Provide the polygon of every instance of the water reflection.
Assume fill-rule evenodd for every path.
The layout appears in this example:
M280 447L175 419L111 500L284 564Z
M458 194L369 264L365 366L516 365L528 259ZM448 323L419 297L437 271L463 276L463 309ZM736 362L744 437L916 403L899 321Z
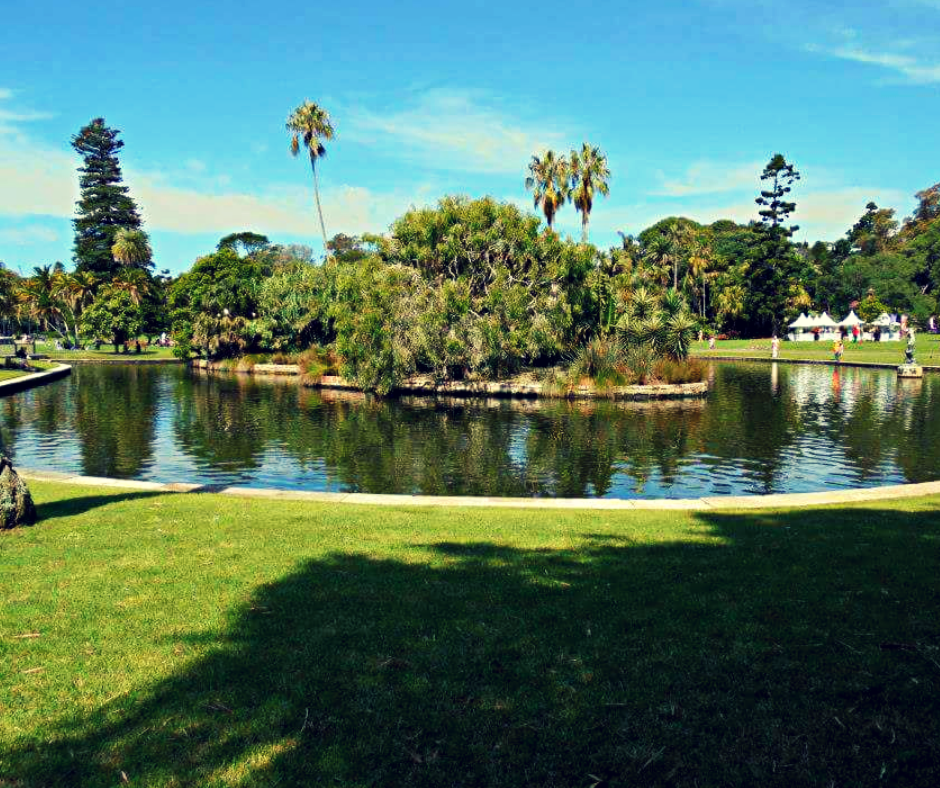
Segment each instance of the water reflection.
M213 376L176 367L78 367L69 379L0 401L0 425L8 448L21 466L120 477L326 490L467 495L673 497L738 493L803 491L940 478L940 378L898 382L892 372L783 365L715 365L709 370L715 388L707 401L655 404L591 402L423 399L379 400L366 395L301 389L291 380L260 380L245 376Z

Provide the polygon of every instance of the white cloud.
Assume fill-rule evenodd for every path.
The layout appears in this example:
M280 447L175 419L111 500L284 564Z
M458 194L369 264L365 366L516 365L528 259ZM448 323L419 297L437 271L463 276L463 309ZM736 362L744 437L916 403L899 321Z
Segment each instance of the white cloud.
M8 88L0 88L0 100L6 100L12 98L13 94L12 90Z
M141 208L147 229L189 234L230 231L247 227L271 235L282 234L318 236L318 227L314 214L312 191L309 187L271 184L256 194L231 189L228 177L203 177L206 168L203 162L193 159L178 173L148 173L125 167L126 180ZM19 218L34 216L72 217L78 194L76 170L80 160L69 152L37 143L21 130L28 114L10 112L0 117L0 216ZM357 185L341 185L323 190L323 200L328 230L356 233L385 231L394 217L409 207L414 193L376 192ZM37 235L26 236L22 231L9 231L0 238L11 245L40 239ZM1 124L4 117L16 119L10 128Z
M148 229L182 233L227 232L233 228L250 227L269 234L317 235L312 189L297 186L273 186L260 193L250 193L233 190L206 192L194 187L175 185L162 176L126 169L126 180L141 208ZM35 146L8 148L0 133L0 215L15 217L42 215L72 218L77 195L76 158L62 152ZM322 195L328 226L350 233L384 231L395 216L408 207L410 198L402 193L377 193L360 186L342 185L325 189Z
M910 40L895 42L894 51L877 51L857 45L846 45L833 48L828 48L808 44L807 49L813 52L821 52L843 60L880 67L894 72L902 77L906 82L923 85L940 84L940 62L926 60L911 54L899 54L896 49L909 49L916 43Z
M723 164L714 162L702 161L691 165L681 177L672 179L667 178L664 174L660 174L661 186L654 194L670 197L683 197L731 192L746 187L756 188L764 165L759 162L752 162L741 164Z
M390 153L400 155L432 168L480 173L517 173L523 171L530 156L548 148L567 147L570 143L560 131L534 123L524 124L501 111L477 94L434 89L425 92L407 109L377 113L363 108L353 108L346 112L344 137Z
M54 229L42 226L27 226L23 227L11 227L0 229L0 242L18 245L29 245L37 243L52 243L59 240L59 235Z

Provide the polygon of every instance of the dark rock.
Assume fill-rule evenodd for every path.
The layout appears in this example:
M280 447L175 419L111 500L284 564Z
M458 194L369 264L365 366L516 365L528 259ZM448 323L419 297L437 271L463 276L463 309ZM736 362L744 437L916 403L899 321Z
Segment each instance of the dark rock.
M31 495L25 482L15 471L10 460L4 456L0 456L0 530L29 525L35 522L38 517Z

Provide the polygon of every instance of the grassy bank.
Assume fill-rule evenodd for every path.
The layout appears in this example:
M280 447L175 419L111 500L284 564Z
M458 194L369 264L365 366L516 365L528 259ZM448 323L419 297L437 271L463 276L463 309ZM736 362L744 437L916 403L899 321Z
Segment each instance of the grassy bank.
M882 343L869 342L858 344L846 342L843 361L849 363L871 363L902 364L905 356L906 342ZM714 351L708 351L707 343L695 343L692 353L703 358L714 356L771 357L771 339L754 340L729 340L719 341ZM833 356L831 341L813 342L781 342L780 358L798 360L831 360ZM916 359L922 365L940 365L940 335L917 334Z
M30 363L30 369L26 370L20 369L9 369L0 367L0 382L10 380L34 373L51 369L57 366L57 362L50 362L34 361Z
M149 346L140 353L135 353L132 345L129 354L115 353L113 347L109 345L103 345L99 351L89 348L81 350L56 350L54 343L37 343L36 352L48 356L53 359L66 362L70 360L117 359L125 360L146 359L150 360L165 359L170 360L175 358L172 349L154 346Z
M940 774L940 502L937 498L807 512L708 513L389 509L91 489L34 482L43 522L30 529L0 535L0 785L34 786L340 785L937 785Z

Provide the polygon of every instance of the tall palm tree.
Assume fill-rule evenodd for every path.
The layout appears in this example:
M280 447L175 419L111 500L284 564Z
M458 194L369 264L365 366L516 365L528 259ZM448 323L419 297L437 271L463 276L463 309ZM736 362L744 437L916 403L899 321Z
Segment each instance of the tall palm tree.
M585 142L580 151L571 151L570 158L571 199L581 216L582 224L582 243L587 243L589 219L595 195L599 194L606 197L609 193L608 181L610 177L606 156L600 149Z
M710 246L704 243L694 243L688 260L689 266L687 277L695 290L699 290L701 301L701 318L705 318L706 309L707 275L711 264L712 254ZM700 291L697 285L701 282Z
M553 226L555 215L567 200L570 192L569 178L570 174L568 161L563 158L557 157L554 151L549 150L541 157L533 155L529 167L530 176L526 178L526 188L533 191L534 205L537 208L541 207L550 230Z
M58 297L58 293L60 270L48 265L34 268L33 276L25 280L17 296L18 300L23 306L31 319L36 320L41 328L51 328L62 335L60 323L62 316L62 303Z
M59 288L59 296L68 306L73 316L74 344L78 347L80 340L79 331L81 316L85 308L90 304L94 297L98 283L94 275L89 271L78 271L71 275L64 277Z
M146 273L140 269L130 268L126 268L119 276L112 281L111 286L115 291L125 291L130 295L132 302L136 305L140 305L142 298L149 292L150 284L150 280Z
M325 141L333 140L334 130L328 112L315 103L305 99L305 102L293 111L286 122L286 128L291 134L290 150L293 156L297 156L302 148L308 152L313 175L315 195L325 253L329 258L329 250L327 246L327 237L320 198L317 168L317 161L326 155Z
M144 231L125 228L121 228L115 233L114 242L111 250L113 258L126 268L137 267L143 267L151 262L152 254L148 236Z

